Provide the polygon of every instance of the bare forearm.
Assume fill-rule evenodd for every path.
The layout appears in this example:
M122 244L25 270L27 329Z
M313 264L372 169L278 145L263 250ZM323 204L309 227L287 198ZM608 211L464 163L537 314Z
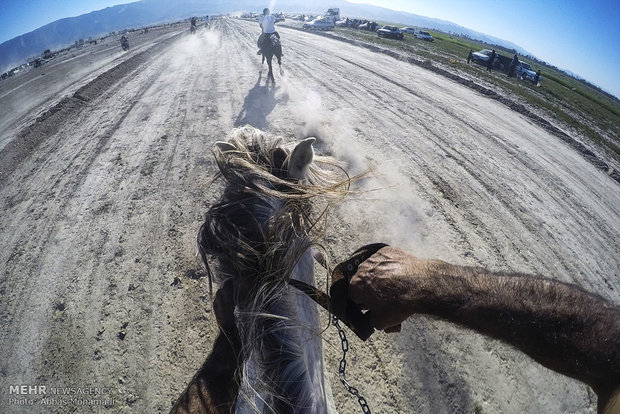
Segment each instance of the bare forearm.
M620 308L582 290L576 286L526 275L494 274L481 269L440 264L435 268L436 273L428 286L418 286L417 292L423 292L421 297L411 298L412 311L431 314L463 325L513 345L547 367L590 384L594 387L614 381L620 384Z

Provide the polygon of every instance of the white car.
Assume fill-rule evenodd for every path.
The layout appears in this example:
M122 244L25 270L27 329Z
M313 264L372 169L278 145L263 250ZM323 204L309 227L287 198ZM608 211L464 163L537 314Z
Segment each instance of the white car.
M536 72L531 68L529 64L519 61L516 66L515 71L517 77L524 80L528 80L534 82L536 78ZM538 82L542 81L542 76L539 76Z
M489 58L492 53L492 51L488 49L483 49L483 50L476 52L472 53L472 60L480 63L485 64L487 63Z
M312 21L303 24L303 28L305 29L314 30L333 30L335 26L333 21L331 19L327 18L319 18Z
M428 41L434 41L434 39L428 32L422 31L416 31L414 35L416 38Z

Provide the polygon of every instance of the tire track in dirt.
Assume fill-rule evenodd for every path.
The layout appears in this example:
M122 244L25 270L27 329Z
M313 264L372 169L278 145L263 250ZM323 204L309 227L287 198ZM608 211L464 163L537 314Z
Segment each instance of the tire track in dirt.
M373 82L369 80L368 82L361 81L358 76L357 81L332 91L347 105L354 106L359 103L359 97L364 96L374 97L374 101L366 102L369 108L380 106L393 97L381 90L376 92L362 87L366 84ZM328 67L329 72L334 74L336 79L349 77L354 68L360 68L402 89L408 94L421 98L420 94L390 78L342 56L336 56L320 62ZM414 123L409 115L404 111L394 109L391 105L383 108L395 116L391 118L390 123L398 126L404 130ZM451 224L453 229L459 236L460 242L466 249L471 251L471 246L467 239L466 233L460 230L461 226L455 221L441 203L434 203ZM313 71L302 66L298 77L312 79L328 90L335 80L318 76ZM446 182L440 183L438 175L430 180L445 198ZM417 126L430 134L436 139L439 148L446 147L439 144L442 138L424 124ZM412 161L421 166L423 170L427 170L427 163L423 160L410 157ZM421 107L415 107L416 112L427 118L432 117ZM410 152L415 153L415 148L406 147ZM369 112L367 115L372 118L377 116ZM401 148L402 143L391 143ZM339 61L345 62L349 65L342 66ZM481 264L480 258L476 261ZM295 41L289 39L289 43ZM320 54L320 50L315 53ZM297 44L301 47L302 43ZM473 227L476 228L475 222Z
M615 170L609 166L609 164L602 160L592 151L546 119L534 113L524 105L517 102L475 82L443 68L433 65L430 61L426 60L422 61L411 56L407 56L397 51L383 48L379 46L351 39L331 33L313 32L313 35L321 36L340 41L359 47L365 48L374 52L390 56L398 60L407 62L425 69L456 82L480 93L491 99L495 100L515 111L527 117L546 130L552 133L580 154L587 160L595 166L606 173L620 184L620 171ZM309 31L289 26L288 28L306 33Z
M45 244L55 244L53 239L59 237L59 229L66 225L67 218L65 213L68 204L74 201L76 189L84 186L84 181L88 176L93 164L100 154L105 152L104 148L108 145L109 140L116 133L127 117L132 111L137 101L151 85L152 81L159 75L156 70L154 76L144 79L141 87L129 99L125 97L117 102L116 108L120 108L120 112L114 110L110 115L108 110L103 110L104 118L97 118L95 128L97 139L71 153L72 157L59 175L54 186L62 191L56 194L52 193L42 196L48 199L52 197L62 201L58 203L56 217L52 221L58 224L49 227L46 235L39 234L34 243L41 243L41 238L50 240ZM89 356L81 353L88 351L74 345L70 347L66 340L71 336L67 336L67 332L75 333L73 337L78 345L84 343L84 337L78 334L72 329L68 329L73 327L71 318L65 321L59 319L46 334L37 324L29 324L30 329L34 332L29 336L37 336L41 333L48 335L43 347L44 351L39 354L44 355L56 354L63 349L73 349L76 358L69 361L68 365L60 366L56 363L57 369L61 372L75 373L66 375L67 379L74 376L76 372L82 371L80 367L75 365L73 361L89 361ZM102 265L95 265L91 273L84 271L79 280L87 285L91 293L94 279L102 273L96 268L106 267L104 263L109 262L109 258L102 258L98 253L103 252L110 239L110 235L104 231L103 237L95 251L94 263L102 263ZM139 70L135 69L133 73L126 75L123 82L119 82L113 88L106 90L101 99L105 101L125 90L127 84L135 79ZM61 293L66 285L62 283L48 283L56 286L58 300L56 312L61 316L72 313L71 307L64 298L65 294ZM40 275L46 273L42 271L36 261L28 264L29 268L33 269L32 274ZM74 122L74 127L70 121L65 127L64 135L72 128L80 128L80 122ZM29 242L22 241L14 244L20 246L20 253L28 249ZM22 311L17 313L17 318L23 321L29 320L23 316L24 307ZM25 291L26 295L18 295L23 301L33 294L29 291ZM102 355L95 349L94 360L102 360ZM74 268L89 269L88 263L83 263L79 266ZM19 310L20 306L13 306L9 303L7 308ZM109 297L114 297L117 292L108 290ZM113 254L115 258L123 253L120 249ZM15 270L11 271L17 275L25 272ZM102 212L110 208L110 205L104 205ZM66 164L57 162L53 164L61 167ZM77 314L77 319L86 319L81 314ZM16 293L20 290L16 285L12 290ZM97 106L97 99L92 99L92 104ZM103 313L109 312L109 307L104 307ZM14 204L21 203L14 196ZM7 263L16 256L12 254ZM49 363L47 359L43 361L43 365ZM45 314L45 310L42 308L40 314ZM18 333L14 331L14 337L18 337ZM106 119L106 113L109 121L102 123ZM91 337L95 337L95 333L91 332ZM17 349L24 348L16 345ZM80 172L76 172L75 165ZM73 278L74 283L79 281ZM35 200L30 200L32 205ZM115 287L113 282L110 287ZM75 293L76 289L70 288ZM52 274L60 272L48 272ZM12 324L13 327L19 324ZM110 226L101 226L105 228Z
M504 245L506 242L499 243L499 240L495 239L491 228L484 225L470 212L466 212L465 222L472 225L473 232L488 240L488 245L497 246ZM486 184L487 178L483 177L476 173L475 168L471 163L465 164L461 163L457 163L464 171L469 176L479 183L479 185L486 189L486 194L492 196L498 192ZM450 143L423 124L419 125L428 132L425 136L433 136L440 151L446 151L447 156L457 155L457 160L463 159L466 157L458 157L460 153L454 149L450 149ZM397 81L368 68L343 57L336 56L333 60L343 59L353 66L357 66L376 74L376 75L415 96L421 96ZM452 118L461 119L464 125L480 132L481 137L487 137L493 141L497 141L495 144L506 147L506 144L493 138L487 131L483 131L478 127L465 119L457 116L447 108L442 107L438 108L443 111ZM519 213L517 209L511 207L510 203L506 202L506 199L519 197L514 193L511 195L503 195L497 198L504 206L509 211L510 211L517 221L522 221L527 224L529 221L525 215ZM547 177L540 177L532 176L532 178L539 182L546 182L548 186L555 181L557 185L563 186L547 173ZM514 157L517 161L531 168L535 165L532 161L527 159L527 156L522 155L519 157ZM432 181L439 190L445 194L445 190L447 183L435 177ZM537 222L532 222L525 227L533 234L538 233ZM497 257L500 258L499 267L504 268L506 263L501 258L504 254L496 247L495 252ZM575 274L575 269L572 265L570 268L563 268L563 273L568 274ZM458 227L462 227L463 222L458 225L453 221L453 228L459 234ZM542 230L547 232L544 237L551 237L554 235L548 232L546 228ZM526 251L528 246L521 246L518 250ZM551 252L552 257L560 257L556 252ZM404 115L392 110L391 112L398 116ZM415 153L415 148L410 148L410 152ZM415 108L423 113L423 108ZM453 189L449 193L458 194ZM446 209L442 209L442 213L446 215ZM359 94L351 93L352 96L359 96ZM399 124L397 120L393 120L395 124ZM527 260L525 256L521 255L522 258ZM562 262L560 266L566 266ZM599 230L605 231L604 227ZM312 72L308 70L308 75ZM559 203L559 198L555 200ZM498 225L494 222L493 226ZM407 124L408 120L403 122Z
M176 35L159 44L154 46L124 61L118 65L100 75L88 84L79 89L70 97L65 97L57 104L37 118L34 123L18 133L17 137L8 144L0 153L0 189L3 186L8 176L16 167L20 163L34 151L45 137L52 135L58 131L64 120L76 116L85 105L89 101L103 92L111 86L117 83L128 73L136 69L151 57L151 54L156 53L175 41Z

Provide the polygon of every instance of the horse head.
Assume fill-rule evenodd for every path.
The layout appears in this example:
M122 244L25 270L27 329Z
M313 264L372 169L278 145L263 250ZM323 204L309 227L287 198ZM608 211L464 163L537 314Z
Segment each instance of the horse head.
M269 412L278 413L335 412L323 362L320 321L316 306L309 298L286 283L293 278L314 286L313 261L310 249L321 238L323 221L327 208L341 199L348 189L349 178L333 159L317 156L313 149L314 138L308 138L294 145L286 145L279 139L269 141L263 132L247 126L234 131L231 141L216 143L215 156L225 186L220 200L209 209L198 236L199 250L211 276L219 283L233 283L234 320L240 343L240 385L236 405L236 412ZM214 273L209 268L209 263L216 264Z

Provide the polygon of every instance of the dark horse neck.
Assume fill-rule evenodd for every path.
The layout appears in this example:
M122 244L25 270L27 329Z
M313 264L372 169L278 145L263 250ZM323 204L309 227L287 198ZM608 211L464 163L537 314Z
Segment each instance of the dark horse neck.
M272 66L272 60L275 55L279 66L281 64L282 48L278 37L275 33L264 37L261 43L260 47L263 58L263 63L266 59L269 67L268 77L270 80L275 82L273 75Z
M233 411L239 387L239 380L237 374L240 345L237 338L229 338L221 331L215 342L211 353L171 410L170 414L200 413L211 414L229 413Z

